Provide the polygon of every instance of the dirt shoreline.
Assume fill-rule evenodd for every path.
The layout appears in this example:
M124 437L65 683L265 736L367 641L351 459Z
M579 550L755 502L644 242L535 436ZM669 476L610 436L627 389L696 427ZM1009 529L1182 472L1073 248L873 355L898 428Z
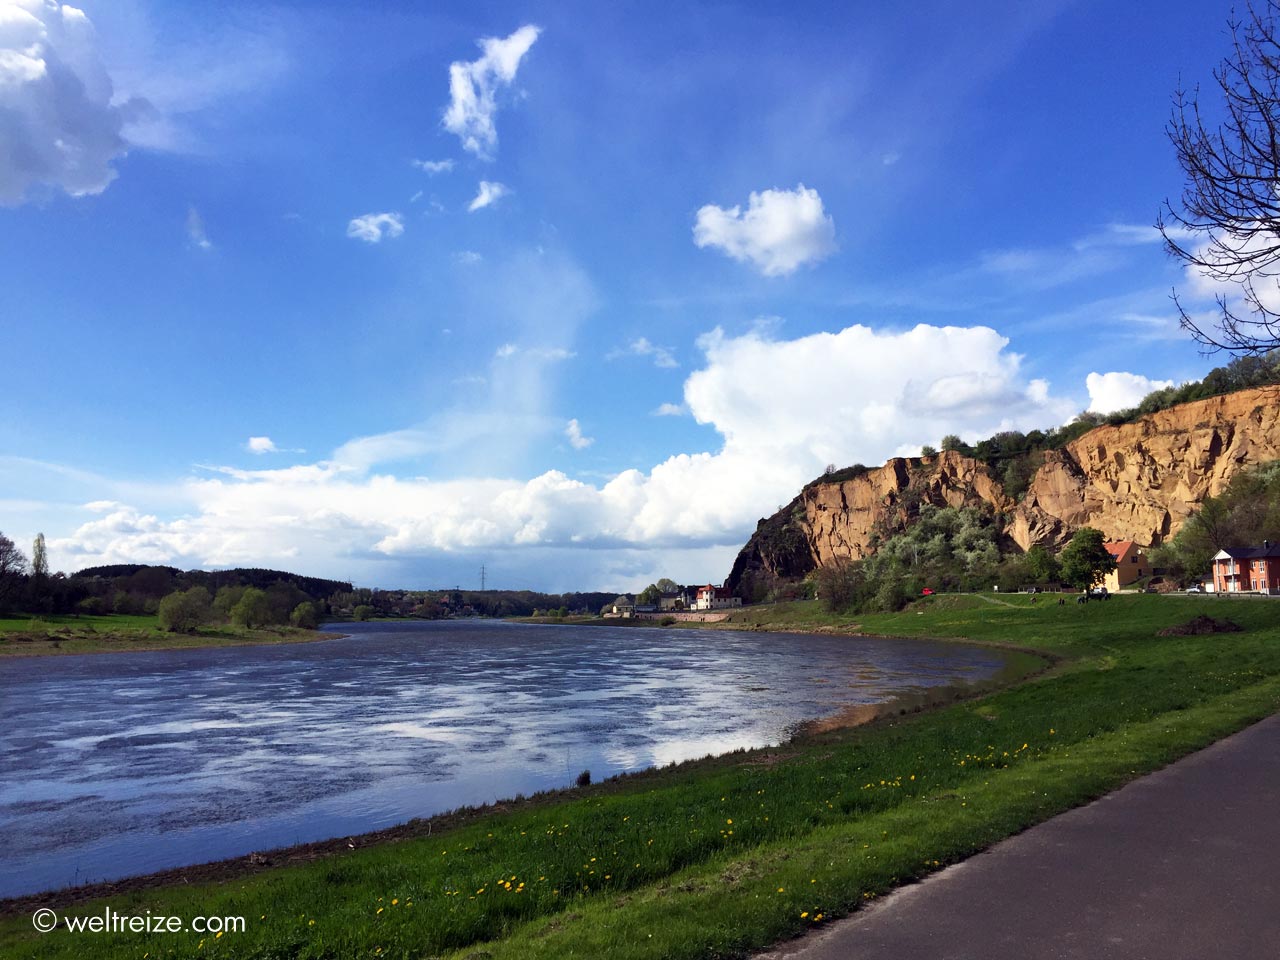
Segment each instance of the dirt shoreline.
M27 659L41 657L84 656L104 654L109 655L186 650L204 650L252 646L282 646L311 643L342 638L350 634L317 631L310 631L311 636L285 638L239 639L194 644L148 643L146 639L120 635L100 634L90 638L83 635L30 637L22 634L0 636L3 648L0 652L0 661L7 659ZM118 643L123 646L85 650L35 649L13 647L14 644L51 643L90 639L108 643Z
M893 637L853 632L842 635L903 640L928 640L996 648L1030 656L1041 662L1037 668L1002 672L990 680L973 684L950 685L874 704L853 704L829 716L801 722L788 739L776 746L755 748L691 760L663 768L654 767L618 774L588 788L568 787L541 792L519 799L506 799L482 806L461 808L374 831L252 852L243 856L172 868L151 873L0 899L0 917L27 914L44 907L61 909L95 899L140 892L165 886L223 882L281 867L299 865L377 845L424 838L457 829L491 815L546 806L578 797L628 790L634 783L704 770L709 773L726 765L773 765L791 757L798 746L853 730L892 724L905 717L980 698L997 690L1023 684L1057 667L1064 658L1045 652L998 642L967 641L954 638ZM761 632L804 634L840 632L768 629ZM334 639L345 634L326 634L315 639Z

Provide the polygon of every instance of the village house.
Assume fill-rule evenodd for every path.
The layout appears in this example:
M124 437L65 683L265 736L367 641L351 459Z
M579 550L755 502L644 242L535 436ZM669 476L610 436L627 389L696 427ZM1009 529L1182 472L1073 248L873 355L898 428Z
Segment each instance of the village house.
M688 594L683 591L678 592L667 592L659 595L657 606L660 612L675 612L684 611L690 608L690 602Z
M1151 574L1152 570L1142 547L1132 540L1106 543L1105 547L1116 561L1116 568L1106 574L1104 585L1109 592L1116 592Z
M1261 547L1223 548L1213 559L1214 588L1219 592L1257 592L1269 594L1280 594L1280 546L1264 540Z
M694 610L703 611L724 609L743 605L740 597L733 595L731 591L723 587L709 584L698 588L693 605Z

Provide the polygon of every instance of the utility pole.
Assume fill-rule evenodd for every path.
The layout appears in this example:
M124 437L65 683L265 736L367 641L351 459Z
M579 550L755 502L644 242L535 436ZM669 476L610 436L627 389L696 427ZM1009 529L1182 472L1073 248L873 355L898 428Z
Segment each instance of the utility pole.
M486 567L482 562L482 566L480 571L481 587L481 592L484 592L486 588Z

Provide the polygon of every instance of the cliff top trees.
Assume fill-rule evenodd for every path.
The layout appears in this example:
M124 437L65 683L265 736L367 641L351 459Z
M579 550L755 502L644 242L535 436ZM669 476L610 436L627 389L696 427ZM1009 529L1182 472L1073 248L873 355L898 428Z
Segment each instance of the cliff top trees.
M1259 354L1280 345L1280 136L1280 43L1277 39L1280 0L1251 0L1246 18L1229 20L1233 49L1213 73L1223 105L1222 121L1215 126L1202 109L1199 89L1177 91L1167 132L1187 180L1178 206L1167 200L1157 222L1169 253L1203 276L1220 283L1218 318L1210 324L1189 314L1177 300L1182 326L1206 349Z

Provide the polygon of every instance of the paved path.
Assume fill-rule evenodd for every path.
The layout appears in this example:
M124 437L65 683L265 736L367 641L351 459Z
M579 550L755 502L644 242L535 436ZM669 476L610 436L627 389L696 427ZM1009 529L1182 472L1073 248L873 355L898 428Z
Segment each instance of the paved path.
M1279 714L1088 805L1059 816L919 883L896 891L860 913L772 951L758 960L985 960L1218 960L1280 957L1280 718Z

